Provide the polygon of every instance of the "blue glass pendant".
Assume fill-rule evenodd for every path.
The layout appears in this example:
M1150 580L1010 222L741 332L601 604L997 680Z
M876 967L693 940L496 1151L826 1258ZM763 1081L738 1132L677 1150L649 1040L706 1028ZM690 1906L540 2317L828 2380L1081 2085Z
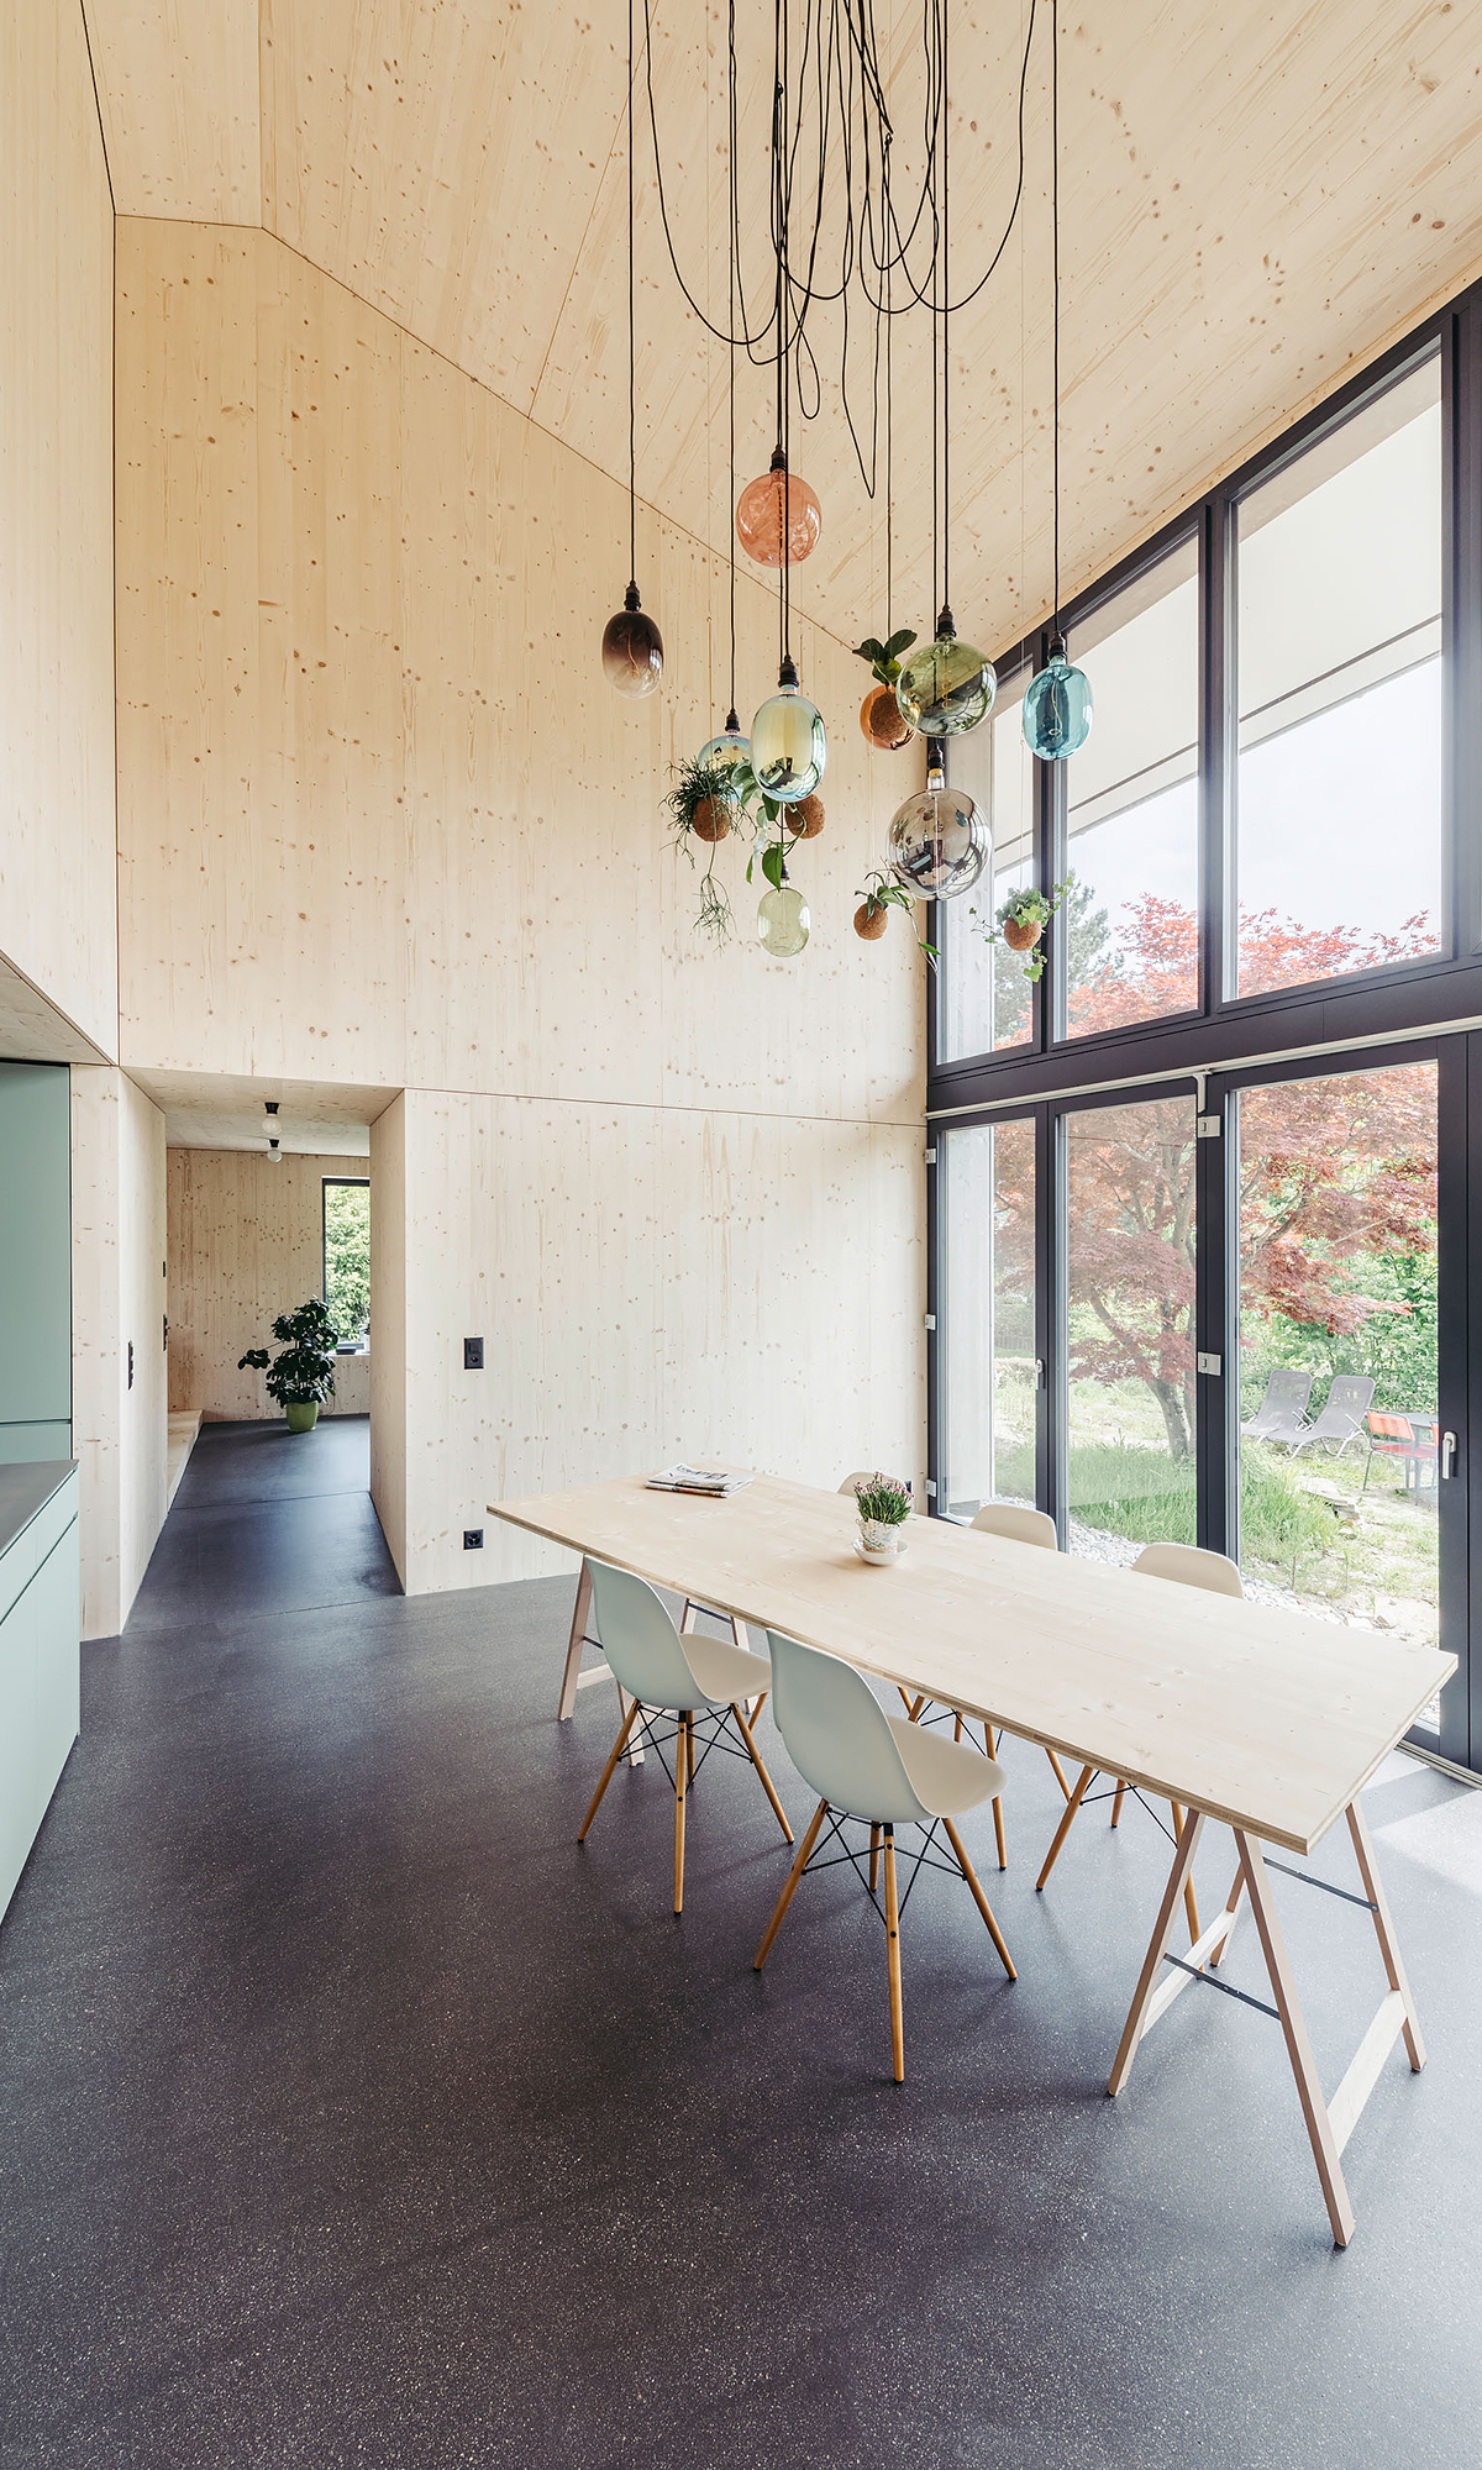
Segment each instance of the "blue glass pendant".
M1033 679L1023 698L1023 724L1025 739L1033 755L1044 761L1065 761L1086 743L1094 717L1091 690L1085 674L1068 663L1064 641L1057 639L1051 645L1047 665Z

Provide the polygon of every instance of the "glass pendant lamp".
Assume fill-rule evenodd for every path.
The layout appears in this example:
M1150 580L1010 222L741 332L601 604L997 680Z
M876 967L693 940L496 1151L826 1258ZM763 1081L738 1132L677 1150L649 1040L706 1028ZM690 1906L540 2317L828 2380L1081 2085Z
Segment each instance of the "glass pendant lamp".
M942 607L934 640L914 650L902 663L896 694L901 714L912 729L930 738L963 733L977 726L992 709L998 680L992 663L980 651L958 639L950 607Z
M750 763L750 741L740 730L737 714L734 707L728 712L723 730L706 743L699 754L698 763L702 769L730 774Z
M618 693L630 698L647 696L659 686L663 668L663 642L655 621L642 610L636 581L629 584L623 610L614 615L604 631L601 652L603 670L608 681Z
M822 528L821 504L808 482L789 472L783 447L775 449L768 472L747 484L737 502L735 520L737 539L753 561L772 568L802 562L817 544Z
M809 912L802 894L784 878L783 882L763 894L758 907L758 935L764 950L772 957L787 959L800 955L809 940L810 926Z
M759 787L769 797L790 805L812 794L823 777L827 754L824 724L818 708L800 693L797 668L790 654L781 663L778 692L763 703L753 718L750 742L752 771Z
M932 748L926 788L904 801L893 819L890 836L890 864L897 881L918 898L940 900L956 897L974 887L982 874L991 850L990 830L976 801L965 791L946 784L939 748Z
M1069 663L1064 639L1057 637L1051 642L1047 666L1032 679L1023 699L1023 730L1029 749L1039 760L1065 761L1086 743L1094 717L1090 683L1083 672Z

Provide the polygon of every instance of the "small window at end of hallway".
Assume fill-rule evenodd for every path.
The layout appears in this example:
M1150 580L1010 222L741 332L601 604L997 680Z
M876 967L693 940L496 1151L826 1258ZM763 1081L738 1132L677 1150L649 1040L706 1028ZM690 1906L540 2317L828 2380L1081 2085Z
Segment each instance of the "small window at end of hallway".
M341 1346L361 1346L368 1337L370 1312L370 1186L367 1178L325 1178L323 1184L323 1298L337 1329Z
M1235 846L1239 919L1236 993L1246 996L1436 954L1441 945L1443 456L1440 355L1432 354L1245 497L1238 510L1238 785Z

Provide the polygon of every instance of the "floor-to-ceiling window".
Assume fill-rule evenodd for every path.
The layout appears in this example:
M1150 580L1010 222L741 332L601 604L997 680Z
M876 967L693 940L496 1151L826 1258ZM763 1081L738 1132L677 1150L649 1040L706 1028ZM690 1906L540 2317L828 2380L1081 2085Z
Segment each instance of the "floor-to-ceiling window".
M1238 1558L1248 1591L1307 1614L1453 1647L1463 1669L1419 1731L1446 1756L1482 1767L1482 1519L1482 1242L1482 1074L1482 805L1482 417L1482 294L1461 302L1064 613L1071 654L1091 679L1096 717L1089 743L1066 764L1038 765L1022 746L1021 701L1048 637L1012 649L995 722L948 757L994 820L993 897L939 911L929 1099L936 1186L933 1476L937 1513L967 1518L986 1497L1037 1501L1076 1554L1127 1562L1151 1539L1195 1541ZM1009 890L1066 886L1035 976L983 931Z

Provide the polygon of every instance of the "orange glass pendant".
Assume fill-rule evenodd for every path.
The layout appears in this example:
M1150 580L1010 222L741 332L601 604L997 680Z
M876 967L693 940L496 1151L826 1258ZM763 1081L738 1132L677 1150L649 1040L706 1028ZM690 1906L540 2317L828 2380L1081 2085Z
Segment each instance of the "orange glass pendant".
M784 452L780 446L775 451L768 472L749 483L739 497L735 517L737 537L744 550L756 562L775 569L784 563L784 539L787 563L792 566L805 560L821 537L822 519L820 500L809 484L788 470Z

